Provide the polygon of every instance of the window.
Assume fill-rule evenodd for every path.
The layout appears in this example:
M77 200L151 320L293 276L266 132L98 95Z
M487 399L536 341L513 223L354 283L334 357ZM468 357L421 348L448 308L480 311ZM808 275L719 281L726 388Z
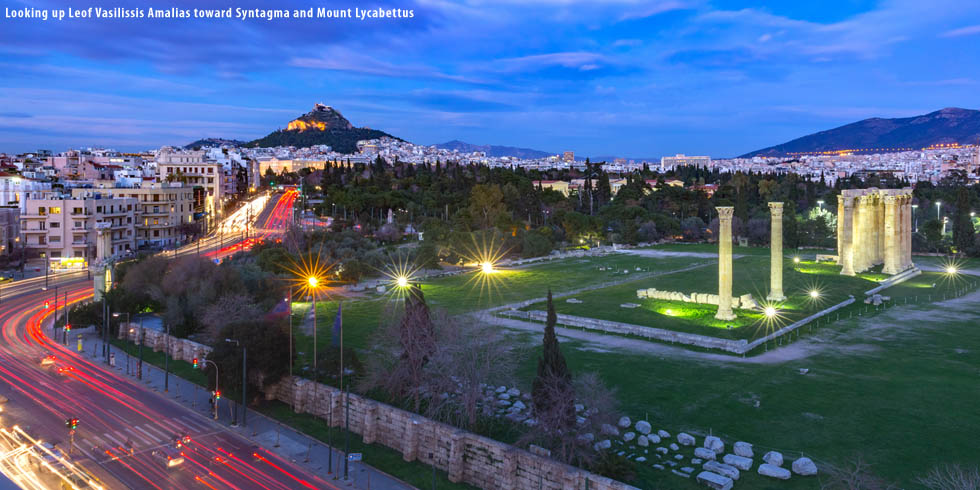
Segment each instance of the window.
M81 208L75 207L77 208L72 208L72 214L81 214L83 213L83 209Z
M74 221L74 228L82 228L84 227L83 222L79 221Z
M159 206L154 206L153 208L153 212L156 213L160 212L159 211Z
M159 220L158 218L154 218L153 223L153 225L157 225L159 224Z
M45 215L47 214L47 210L46 207L39 207L38 210L38 214L41 215Z
M61 208L59 207L51 207L50 210L50 214L61 214Z
M153 236L155 237L159 237L159 230L154 230L153 232Z
M55 243L60 243L61 241L61 237L57 235L53 235L51 236L50 237L50 243L54 244Z
M47 229L46 224L46 222L42 221L40 222L39 223L39 230L45 230Z
M50 228L52 229L56 229L60 228L60 222L51 222L50 224Z

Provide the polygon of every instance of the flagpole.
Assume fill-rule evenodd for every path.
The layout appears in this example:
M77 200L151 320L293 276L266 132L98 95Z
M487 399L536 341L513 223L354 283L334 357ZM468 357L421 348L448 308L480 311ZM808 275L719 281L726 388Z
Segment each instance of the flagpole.
M342 301L338 301L338 318L340 325L340 385L341 391L343 391L344 383L343 348L343 323L341 311L342 305Z

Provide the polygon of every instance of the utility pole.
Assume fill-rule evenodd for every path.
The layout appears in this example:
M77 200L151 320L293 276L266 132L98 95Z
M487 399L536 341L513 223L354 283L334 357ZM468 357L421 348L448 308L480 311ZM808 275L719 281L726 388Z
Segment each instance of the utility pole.
M348 386L345 398L345 408L346 416L345 429L344 470L344 480L348 481L348 473L349 439L350 429L349 425L350 421L350 399L349 386Z

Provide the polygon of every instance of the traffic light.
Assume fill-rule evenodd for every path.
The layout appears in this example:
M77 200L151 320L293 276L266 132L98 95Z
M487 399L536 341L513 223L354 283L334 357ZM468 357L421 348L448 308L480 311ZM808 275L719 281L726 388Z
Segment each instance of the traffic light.
M65 332L70 332L71 330L71 325L70 323L66 323L64 327Z
M45 309L49 308L49 301L45 301L44 306Z
M70 419L66 419L66 427L72 430L74 430L77 428L79 420L76 418L68 418Z
M193 368L198 368L198 363L199 365L198 358L194 357L196 358L193 358Z
M216 401L220 399L221 395L220 391L216 390L214 393L214 396Z

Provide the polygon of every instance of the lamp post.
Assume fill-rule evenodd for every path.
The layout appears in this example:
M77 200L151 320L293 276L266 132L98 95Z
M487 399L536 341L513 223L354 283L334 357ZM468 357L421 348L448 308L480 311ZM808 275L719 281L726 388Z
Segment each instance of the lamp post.
M824 201L822 200L818 200L817 202L819 210L822 212L822 207L824 203Z
M242 362L242 368L243 372L242 377L242 401L241 405L242 411L242 427L246 427L247 409L246 400L247 378L247 351L245 346L235 339L230 339L226 338L224 342L232 343L242 348L242 353L243 357ZM235 421L233 421L233 425L235 425Z
M57 324L58 301L58 285L54 285L54 313L53 315L54 319L52 325L52 336L53 340L57 342L57 329L56 322ZM47 285L41 289L43 291L47 291L48 287Z
M936 204L937 210L937 220L940 219L941 207L941 201L937 200L935 204Z
M128 312L113 312L111 317L117 318L121 317L119 316L125 315L127 324L130 323L130 313ZM120 328L122 328L121 325L120 323ZM141 335L142 333L142 328L141 330Z
M319 279L315 276L309 276L307 280L310 289L312 301L313 319L313 363L314 399L316 399L317 393L318 372L317 369L317 345L316 304L316 298L317 288L319 284Z

